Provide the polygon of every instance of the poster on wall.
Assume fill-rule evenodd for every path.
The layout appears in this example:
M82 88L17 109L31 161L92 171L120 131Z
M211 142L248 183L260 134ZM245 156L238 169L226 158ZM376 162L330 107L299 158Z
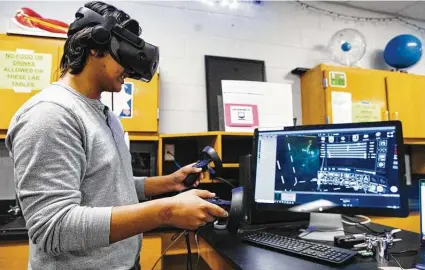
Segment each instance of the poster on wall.
M225 126L225 131L232 132L251 132L257 127L274 127L293 126L292 83L275 83L248 81L222 80L223 101Z
M235 127L257 127L259 122L258 118L258 114L257 105L253 104L239 104L228 103L224 104L225 110L225 121L228 126Z
M133 116L133 102L134 90L134 86L132 82L125 82L122 86L122 87L121 91L117 93L113 93L113 112L120 118L132 118Z
M52 64L52 55L44 53L36 53L31 50L18 49L15 51L0 51L0 89L12 89L16 92L23 92L27 93L33 90L40 90L46 87L50 84Z
M359 101L361 102L357 102L353 103L353 122L370 122L381 121L381 109L378 104L376 104L366 101Z
M339 123L351 123L352 121L352 96L350 92L349 92L332 91L331 95L332 105L332 123L336 124Z
M19 9L14 13L9 16L11 16L8 23L7 33L12 34L16 34L38 36L50 37L63 38L67 38L67 33L69 26L69 24L60 20L52 18L47 15L44 17L31 8L23 7Z

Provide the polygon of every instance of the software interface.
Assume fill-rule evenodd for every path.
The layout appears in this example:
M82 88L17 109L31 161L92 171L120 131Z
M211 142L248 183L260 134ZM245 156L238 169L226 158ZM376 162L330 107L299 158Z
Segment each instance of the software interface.
M260 131L258 140L255 197L256 202L265 203L301 204L321 199L327 200L344 207L400 208L399 178L395 127L373 127L375 128L337 129L331 129L300 131Z

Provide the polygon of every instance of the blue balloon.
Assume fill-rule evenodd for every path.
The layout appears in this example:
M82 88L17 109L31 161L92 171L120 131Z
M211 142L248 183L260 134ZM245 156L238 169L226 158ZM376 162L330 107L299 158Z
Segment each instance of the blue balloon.
M341 49L345 52L346 52L350 51L352 47L350 43L349 42L345 42L341 45Z
M401 69L410 67L417 63L421 59L422 55L422 44L420 40L416 37L412 35L408 34L403 34L395 37L389 41L385 48L384 53L384 59L387 64L397 69Z

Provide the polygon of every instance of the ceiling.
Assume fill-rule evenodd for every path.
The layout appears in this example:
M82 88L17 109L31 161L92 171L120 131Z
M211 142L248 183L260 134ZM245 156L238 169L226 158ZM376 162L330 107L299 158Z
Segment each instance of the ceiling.
M425 1L337 1L341 4L359 8L374 11L395 14L409 18L418 20L425 21Z

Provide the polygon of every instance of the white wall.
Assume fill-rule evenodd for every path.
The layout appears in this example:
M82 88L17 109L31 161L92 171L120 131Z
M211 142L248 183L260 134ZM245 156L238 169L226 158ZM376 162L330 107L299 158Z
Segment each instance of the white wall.
M296 2L265 2L260 5L243 3L235 10L219 6L212 7L200 1L192 2L136 1L138 2L110 2L128 13L140 22L143 28L143 36L146 40L159 46L161 55L160 64L161 83L160 104L160 133L207 131L207 118L204 55L212 55L263 60L266 64L266 76L268 82L281 82L288 79L295 81L294 90L294 116L301 118L299 79L289 73L296 67L312 67L319 63L329 62L329 57L324 50L332 34L343 28L351 27L360 30L366 37L368 44L367 52L359 65L366 68L387 68L382 59L382 52L387 42L396 35L404 33L412 33L423 39L419 33L396 23L381 24L357 23L336 19L301 8ZM43 16L52 16L69 22L73 20L74 13L83 2L28 2L0 2L0 32L5 32L8 18L13 15L15 10L23 6L33 8ZM368 16L381 16L374 13L338 6L329 3L309 2L310 4L353 15ZM423 61L411 69L411 73L425 74Z

